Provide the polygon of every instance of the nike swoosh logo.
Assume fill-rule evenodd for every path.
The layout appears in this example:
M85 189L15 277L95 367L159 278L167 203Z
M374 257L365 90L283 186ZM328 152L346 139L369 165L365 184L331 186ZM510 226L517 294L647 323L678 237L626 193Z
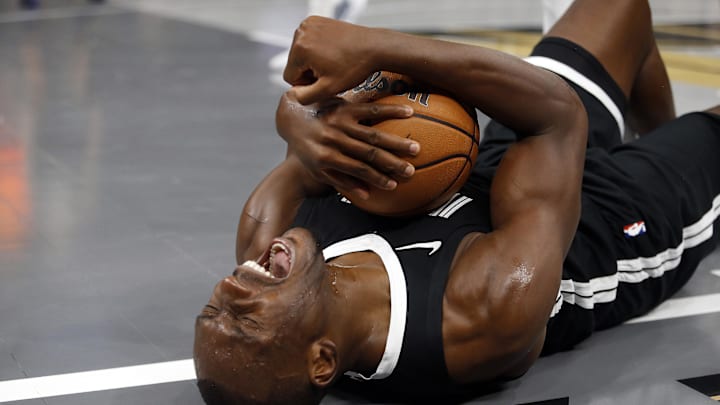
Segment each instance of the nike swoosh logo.
M431 241L429 242L421 242L395 248L397 251L413 249L430 249L428 256L433 254L440 249L442 245L442 241Z

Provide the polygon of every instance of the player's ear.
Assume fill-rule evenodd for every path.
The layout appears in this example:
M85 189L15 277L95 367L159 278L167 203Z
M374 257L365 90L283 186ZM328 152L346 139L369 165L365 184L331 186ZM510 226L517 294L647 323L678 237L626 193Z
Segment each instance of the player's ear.
M334 342L326 338L322 338L313 342L308 353L308 375L311 383L319 388L326 388L331 384L338 372L338 355L336 346Z

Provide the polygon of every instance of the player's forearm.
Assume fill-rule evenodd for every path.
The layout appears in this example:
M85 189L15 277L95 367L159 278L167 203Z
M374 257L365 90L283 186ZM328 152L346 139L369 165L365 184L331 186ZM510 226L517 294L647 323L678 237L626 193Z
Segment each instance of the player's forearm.
M493 204L491 209L494 228L502 227L510 220L542 206L548 205L562 238L563 251L567 250L578 221L580 188L587 137L586 112L576 93L565 81L553 73L535 67L515 57L480 47L445 42L382 30L374 30L376 34L385 38L373 53L372 62L379 63L376 67L401 73L445 90L474 105L490 116L516 131L520 135L540 135L512 147L506 154L493 182ZM403 52L392 52L400 48Z
M478 108L488 115L522 134L539 134L562 121L569 104L573 103L572 96L563 81L554 74L535 67L516 57L481 47L442 41L380 29L371 29L371 57L376 69L398 72L447 91Z
M530 65L515 57L485 48L431 39L383 29L364 27L311 15L296 30L287 65L283 75L284 79L296 87L297 100L304 105L324 100L360 84L372 72L383 70L403 74L447 91L463 101L479 108L488 115L513 129L521 135L533 135L547 132L549 128L558 128L566 122L565 115L577 98L564 81L554 74Z

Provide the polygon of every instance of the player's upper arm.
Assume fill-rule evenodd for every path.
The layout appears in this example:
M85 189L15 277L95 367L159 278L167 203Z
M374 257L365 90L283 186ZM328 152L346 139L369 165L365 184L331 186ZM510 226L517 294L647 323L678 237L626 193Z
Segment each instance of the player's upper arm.
M542 133L524 138L509 148L494 177L490 195L493 231L483 237L475 239L464 248L455 263L448 289L452 292L453 308L464 308L458 313L469 313L472 321L483 329L481 341L468 335L468 342L474 341L492 355L485 360L499 367L521 361L540 344L559 289L564 258L573 238L579 221L581 184L587 138L586 114L576 95L572 92L566 100L560 100L557 123L550 126Z
M245 204L238 223L236 242L236 259L238 263L251 259L257 258L268 246L272 239L284 233L290 226L300 206L306 197L310 195L318 195L326 192L328 187L315 182L306 174L300 161L290 153L287 158L265 177L257 186Z
M587 117L583 106L576 93L563 82L557 92L564 96L549 102L555 104L554 108L546 108L546 114L555 116L540 132L523 138L509 147L502 160L494 177L490 195L491 199L491 217L494 229L501 229L521 217L530 216L540 213L557 217L555 226L560 226L552 237L563 239L568 247L579 219L580 203L580 193L587 139Z
M507 273L507 278L513 282L508 284L508 294L519 294L528 310L527 316L530 320L539 319L535 328L539 334L543 329L556 298L562 272L562 265L573 238L580 218L580 198L587 140L587 114L575 92L567 86L567 97L555 101L559 106L552 112L557 115L552 125L539 134L522 139L509 148L498 168L490 193L490 207L495 237L502 250L502 262L498 262L499 270Z
M490 192L493 235L497 251L496 269L500 274L492 279L497 284L491 287L500 292L494 305L517 327L519 335L526 334L529 343L542 333L557 296L565 256L574 237L580 216L581 187L587 138L587 115L576 94L568 87L567 99L558 100L557 119L542 133L522 139L509 148L498 168ZM516 307L508 307L507 302L518 302Z

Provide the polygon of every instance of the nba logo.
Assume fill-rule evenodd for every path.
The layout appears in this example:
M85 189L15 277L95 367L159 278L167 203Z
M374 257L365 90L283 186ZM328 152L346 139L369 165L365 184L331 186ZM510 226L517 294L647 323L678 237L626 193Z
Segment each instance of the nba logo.
M633 238L646 233L646 226L644 221L637 221L637 222L627 225L622 228L626 238Z

